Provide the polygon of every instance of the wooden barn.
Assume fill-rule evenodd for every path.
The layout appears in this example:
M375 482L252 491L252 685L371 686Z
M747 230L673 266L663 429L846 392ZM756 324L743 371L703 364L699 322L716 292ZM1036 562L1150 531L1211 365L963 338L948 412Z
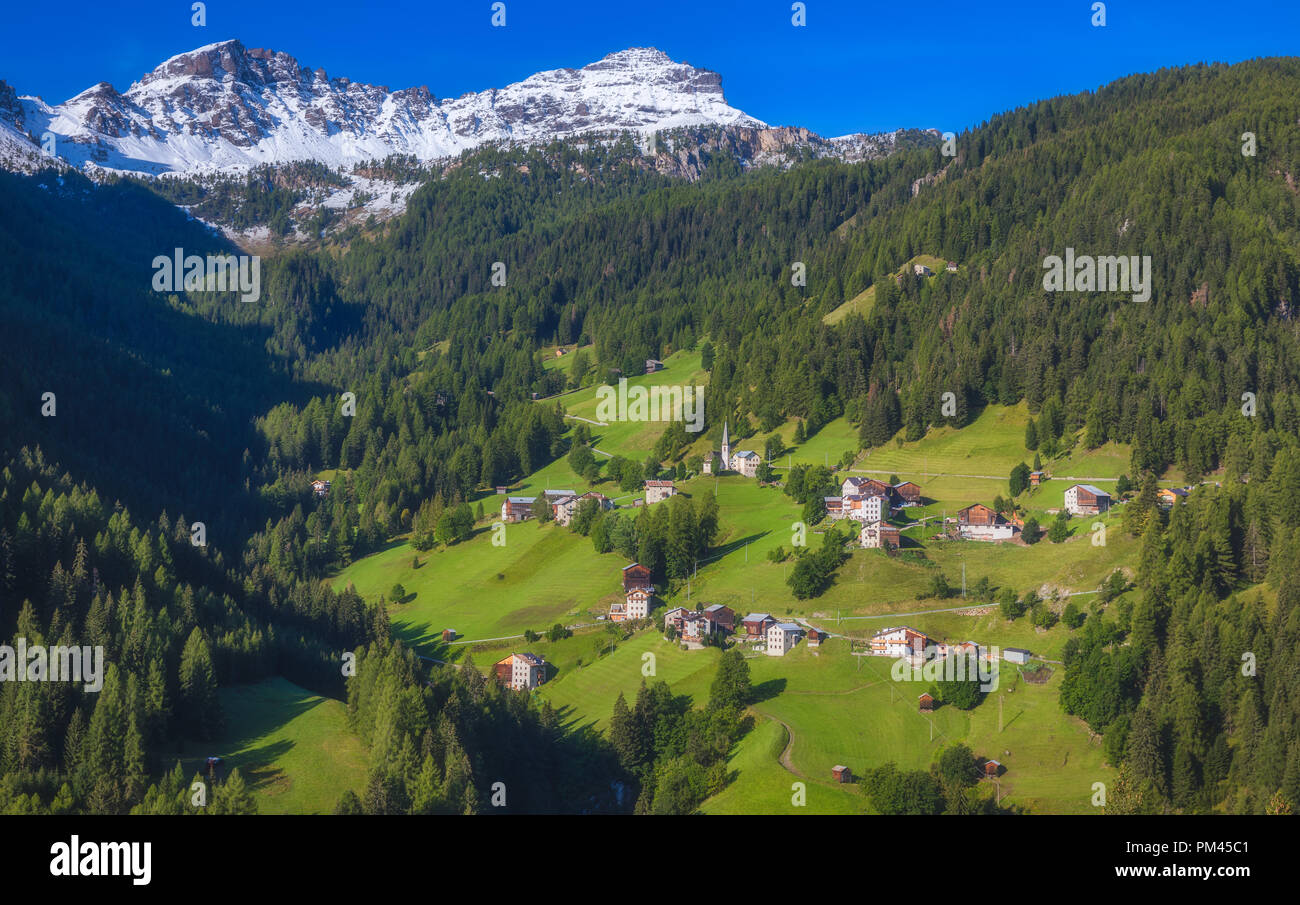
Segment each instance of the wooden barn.
M918 706L919 712L928 713L934 711L934 699L929 693L922 693L918 698Z
M842 765L837 765L832 768L832 776L834 781L842 783L849 783L853 781L851 770L849 767Z

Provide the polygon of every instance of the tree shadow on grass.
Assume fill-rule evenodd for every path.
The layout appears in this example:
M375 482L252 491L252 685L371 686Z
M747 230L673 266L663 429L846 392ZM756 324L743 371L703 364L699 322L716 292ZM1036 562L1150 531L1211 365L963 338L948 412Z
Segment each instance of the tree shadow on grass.
M782 677L767 680L752 687L751 703L759 703L776 697L785 691L788 683L786 678Z
M596 718L591 718L586 722L581 722L585 717L577 712L573 705L564 705L555 709L558 727L566 734L582 738L590 737L597 732L595 727L597 722Z
M742 549L748 544L756 542L772 532L766 530L761 532L744 537L728 543L720 547L711 548L707 553L708 559L716 559Z

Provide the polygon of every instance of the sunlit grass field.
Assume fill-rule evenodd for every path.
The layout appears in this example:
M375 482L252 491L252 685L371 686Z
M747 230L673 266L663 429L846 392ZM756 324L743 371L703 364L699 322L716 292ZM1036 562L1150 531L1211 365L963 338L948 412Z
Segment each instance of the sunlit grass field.
M237 768L254 794L260 814L330 814L346 788L362 795L365 789L367 764L364 746L348 727L344 703L315 695L279 677L252 684L231 686L219 690L227 728L222 736L210 742L189 744L181 757L187 777L203 772L206 756L222 756L225 775Z

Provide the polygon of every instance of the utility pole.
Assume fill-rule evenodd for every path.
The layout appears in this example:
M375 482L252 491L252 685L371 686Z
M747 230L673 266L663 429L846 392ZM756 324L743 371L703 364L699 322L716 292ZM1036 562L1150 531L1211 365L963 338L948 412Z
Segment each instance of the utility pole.
M999 694L999 733L1003 732L1003 704L1004 696L1003 694Z
M962 596L964 600L966 597L966 566L964 560L964 554L963 552L962 571Z

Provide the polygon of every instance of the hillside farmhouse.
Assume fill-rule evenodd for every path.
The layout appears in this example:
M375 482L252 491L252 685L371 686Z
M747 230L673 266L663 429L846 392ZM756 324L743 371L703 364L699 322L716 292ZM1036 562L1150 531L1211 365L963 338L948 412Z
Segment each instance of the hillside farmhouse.
M612 603L608 614L610 621L619 622L627 620L647 618L653 605L653 596L656 589L652 582L649 567L634 563L622 569L622 581L625 601Z
M557 524L564 526L568 526L577 510L584 500L591 499L595 500L600 510L608 510L613 508L613 501L604 495L594 491L590 491L577 496L567 496L559 498L552 503L552 508Z
M911 659L923 657L925 649L930 645L931 639L923 633L907 626L898 626L878 630L870 640L870 651L872 655Z
M534 500L532 498L517 496L508 496L501 506L501 521L508 523L520 522L531 517Z
M1012 539L1016 531L1015 526L990 507L977 503L959 510L957 514L957 523L959 535L965 540L995 541Z
M1092 485L1086 484L1077 484L1065 490L1064 501L1066 511L1073 515L1099 515L1109 510L1111 498L1108 493Z
M676 492L673 480L646 480L645 485L645 501L647 505L656 503L673 496Z
M691 611L684 607L678 607L668 611L664 616L665 628L672 625L684 641L701 641L707 637L724 637L734 631L735 613L725 605L714 604L698 612Z
M1157 491L1157 504L1164 509L1172 509L1177 503L1185 501L1189 495L1189 491L1184 488L1164 488Z
M498 680L511 689L522 690L531 690L546 682L546 663L544 659L531 653L513 653L495 664L495 673Z
M861 547L871 549L897 549L901 543L900 529L883 521L864 523L859 536Z
M765 637L769 626L777 621L771 615L764 613L756 613L745 616L742 622L748 640L756 640Z
M765 653L771 656L782 656L796 645L803 635L803 628L797 624L788 622L778 623L773 622L767 629Z

